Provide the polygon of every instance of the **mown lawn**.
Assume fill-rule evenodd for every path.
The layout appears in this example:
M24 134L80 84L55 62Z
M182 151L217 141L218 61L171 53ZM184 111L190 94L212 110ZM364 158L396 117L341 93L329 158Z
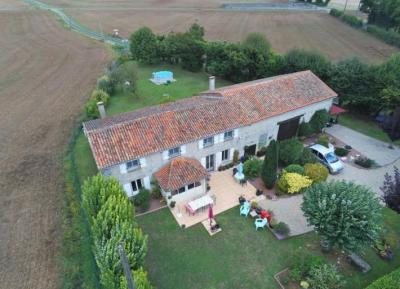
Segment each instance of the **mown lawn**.
M387 142L391 141L389 137L376 122L366 119L362 118L362 119L354 115L347 113L339 116L339 123L344 126L348 127L354 130L376 139L381 140ZM400 145L400 139L394 143Z
M273 276L278 272L291 264L295 250L300 250L305 253L320 254L317 235L311 233L281 241L277 241L269 231L256 231L250 218L239 217L238 208L234 208L216 217L224 230L211 238L201 224L187 229L180 229L168 209L138 217L138 222L145 233L149 235L148 245L149 249L146 259L146 268L150 275L150 279L157 288L168 289L207 289L216 288L221 289L228 288L232 289L241 288L278 288ZM392 270L400 265L400 250L398 243L395 249L396 259L390 263L381 260L371 249L367 250L366 259L374 269L367 274L362 274L352 267L347 267L346 276L348 289L361 289L375 279ZM400 216L390 210L384 209L385 218L390 234L399 239L400 235Z

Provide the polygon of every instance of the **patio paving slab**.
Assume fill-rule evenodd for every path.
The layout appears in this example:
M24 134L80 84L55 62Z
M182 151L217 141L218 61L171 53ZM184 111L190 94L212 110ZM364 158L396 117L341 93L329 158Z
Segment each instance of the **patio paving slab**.
M209 184L211 189L208 193L211 197L213 194L216 198L216 202L213 207L214 217L220 213L239 205L238 198L243 195L248 200L260 200L256 195L256 189L249 183L242 186L233 178L233 169L211 173ZM208 209L200 210L194 215L187 214L185 207L186 202L177 203L175 207L171 211L176 220L181 227L183 225L187 228L204 221L208 219Z
M272 210L274 214L274 218L279 222L284 222L289 226L290 230L289 236L293 236L300 235L309 232L313 230L313 227L307 225L307 222L300 207L302 201L303 195L289 196L291 197L280 198L276 200L267 200L269 199L260 200L258 203L260 207L266 210Z

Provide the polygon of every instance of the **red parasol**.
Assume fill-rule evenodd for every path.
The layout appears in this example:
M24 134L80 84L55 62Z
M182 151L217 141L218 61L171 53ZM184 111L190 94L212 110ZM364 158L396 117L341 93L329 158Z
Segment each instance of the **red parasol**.
M214 217L212 206L210 204L208 212L208 217L210 220L210 227L212 223L212 220Z

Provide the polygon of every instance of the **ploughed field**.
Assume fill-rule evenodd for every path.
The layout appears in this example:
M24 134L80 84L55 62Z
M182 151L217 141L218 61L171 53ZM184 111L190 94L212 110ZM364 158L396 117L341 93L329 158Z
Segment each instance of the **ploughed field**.
M63 28L52 15L21 5L22 1L0 0L0 52L0 218L0 289L19 288L57 288L60 276L58 271L61 228L61 215L63 192L62 155L74 122L105 65L110 59L109 54L103 46L76 33Z
M118 1L104 0L41 0L52 5L64 8L66 12L77 20L93 29L101 30L105 33L112 33L113 29L119 29L121 36L128 38L133 31L143 26L148 26L158 33L166 33L170 31L185 31L195 20L206 28L206 38L210 40L223 40L236 42L244 39L248 33L255 32L263 33L269 40L276 51L282 53L296 47L320 52L331 59L337 61L356 56L367 62L374 63L383 61L393 53L400 50L390 46L362 31L355 29L324 13L313 12L267 11L229 11L221 9L221 4L239 2L267 2L259 0L208 0L204 1L190 0L148 0L138 1L122 0ZM269 2L288 2L284 0L270 0Z

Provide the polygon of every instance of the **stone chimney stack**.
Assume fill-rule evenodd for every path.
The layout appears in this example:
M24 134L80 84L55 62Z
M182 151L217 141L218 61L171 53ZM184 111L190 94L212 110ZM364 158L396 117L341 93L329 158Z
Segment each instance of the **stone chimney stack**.
M215 90L215 76L210 76L209 79L209 89L210 91Z
M104 103L102 102L98 102L97 105L100 115L101 120L102 119L106 117L106 113Z

